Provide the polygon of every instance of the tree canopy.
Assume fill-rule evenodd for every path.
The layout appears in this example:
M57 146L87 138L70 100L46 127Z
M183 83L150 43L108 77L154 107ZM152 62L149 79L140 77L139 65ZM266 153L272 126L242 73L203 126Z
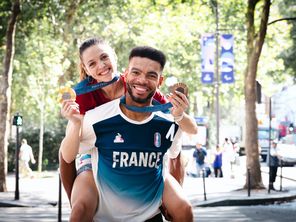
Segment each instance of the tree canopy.
M45 130L64 130L66 121L59 114L60 107L57 101L57 93L60 86L67 85L72 86L78 82L79 75L77 69L79 44L86 38L94 36L100 36L109 42L114 48L118 56L118 71L123 72L127 66L129 50L136 45L148 45L156 47L164 51L167 56L168 63L164 71L165 77L175 76L179 81L185 83L189 86L190 112L193 116L201 115L214 117L214 85L203 85L200 80L201 76L201 54L200 39L203 34L215 32L215 20L214 7L218 5L219 13L219 33L230 33L234 35L235 73L235 84L221 84L220 90L221 120L222 124L233 123L242 123L241 113L237 110L242 109L244 97L244 71L247 61L247 29L245 16L248 2L240 0L219 1L215 0L124 0L105 0L101 1L83 0L76 1L64 0L21 0L21 12L18 19L15 40L15 55L13 63L12 88L12 101L11 114L18 112L22 114L24 119L23 130L40 129L40 122L43 117ZM269 86L278 83L284 83L288 79L295 76L295 20L286 20L269 25L258 68L257 77L263 85ZM0 57L3 61L5 53L5 35L13 1L1 1L0 6ZM285 1L273 1L270 10L270 21L295 15L295 1L283 0ZM258 26L260 19L260 7L255 9L254 23ZM164 93L168 92L168 87L164 85L161 89ZM215 140L212 133L210 139L212 146ZM210 118L210 126L214 124L214 118ZM4 71L1 66L1 76Z

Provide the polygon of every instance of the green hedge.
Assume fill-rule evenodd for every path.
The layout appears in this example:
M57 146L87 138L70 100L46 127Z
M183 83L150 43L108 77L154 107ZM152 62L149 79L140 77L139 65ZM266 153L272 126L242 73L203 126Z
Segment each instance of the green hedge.
M58 169L58 151L62 140L64 136L64 130L60 130L58 131L46 131L44 134L43 153L42 170L54 170ZM32 170L37 170L38 166L39 144L39 129L35 129L33 130L29 130L21 132L19 136L21 141L23 138L27 139L28 143L32 148L36 161L35 165L30 163ZM15 158L16 142L14 138L9 141L8 152L8 171L10 172L14 171L15 167Z

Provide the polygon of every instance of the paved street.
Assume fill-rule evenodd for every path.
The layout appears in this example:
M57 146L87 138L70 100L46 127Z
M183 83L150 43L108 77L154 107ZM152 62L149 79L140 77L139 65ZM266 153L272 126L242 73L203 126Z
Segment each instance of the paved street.
M292 193L286 192L271 192L269 195L266 190L251 192L251 197L247 197L247 190L239 190L243 187L245 180L243 166L237 166L236 173L234 178L206 178L205 183L207 200L204 200L203 182L202 178L196 178L188 176L185 178L184 189L189 198L195 207L194 210L195 221L261 221L289 221L290 215L296 217L295 208L296 204L287 203L283 205L253 206L200 207L204 204L214 202L220 199L229 199L233 198L250 200L250 198L269 198L283 196ZM43 172L41 176L37 174L34 179L24 178L20 179L20 199L18 203L28 207L0 207L0 222L20 221L49 221L58 221L58 206L57 208L59 181L57 172ZM287 189L296 193L296 175L295 173L296 167L283 168L283 177L282 184L283 190ZM17 202L14 201L15 179L14 174L10 174L7 178L7 183L9 192L5 193L0 193L0 199L12 204ZM68 201L63 190L62 221L68 221L70 210ZM262 175L263 183L267 186L268 174L263 172L268 172L268 168L262 164ZM280 188L280 179L278 176L275 187ZM288 180L284 177L292 177L294 180Z

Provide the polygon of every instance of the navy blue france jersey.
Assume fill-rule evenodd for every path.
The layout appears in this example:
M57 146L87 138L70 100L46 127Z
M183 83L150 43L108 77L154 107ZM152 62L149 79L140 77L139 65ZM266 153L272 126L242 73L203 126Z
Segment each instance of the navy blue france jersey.
M95 220L100 221L144 221L152 217L159 212L158 209L161 204L162 195L164 186L163 165L163 157L166 152L170 158L176 158L181 149L181 131L170 114L165 114L161 112L152 113L148 118L140 122L132 120L125 116L122 112L119 105L120 99L105 104L85 113L82 130L81 150L91 150L93 171L99 192L99 207L96 215Z

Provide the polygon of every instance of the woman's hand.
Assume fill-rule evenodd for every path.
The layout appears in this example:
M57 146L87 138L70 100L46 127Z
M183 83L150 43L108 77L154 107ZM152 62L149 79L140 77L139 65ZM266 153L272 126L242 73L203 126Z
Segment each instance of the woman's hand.
M171 110L171 114L175 117L174 118L182 117L182 114L183 116L185 111L189 106L189 102L187 98L183 93L176 91L173 93L171 93L167 96L169 100L172 104L173 106Z
M81 116L79 110L79 106L75 101L71 100L64 100L62 103L61 114L63 117L74 123L81 121Z

